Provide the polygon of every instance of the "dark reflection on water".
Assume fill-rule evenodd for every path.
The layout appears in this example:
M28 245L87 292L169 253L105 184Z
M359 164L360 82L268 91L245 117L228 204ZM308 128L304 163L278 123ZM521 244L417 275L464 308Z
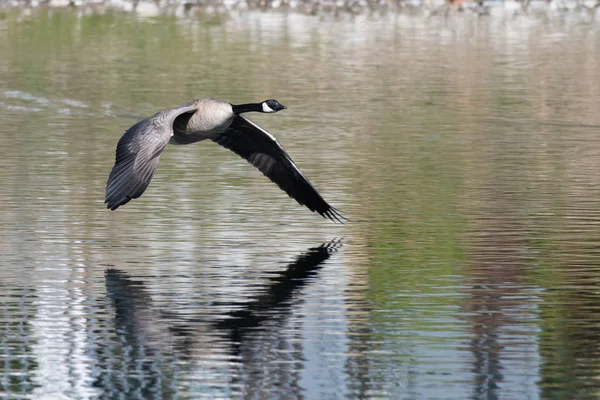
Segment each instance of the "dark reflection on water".
M244 394L258 398L293 398L301 389L299 383L303 360L297 347L302 343L292 343L285 331L283 321L290 315L295 298L310 277L314 277L323 264L341 245L341 240L335 240L313 248L302 254L282 272L276 273L255 300L240 304L211 304L212 307L237 308L223 315L207 318L188 317L157 307L146 290L144 281L134 279L123 271L108 268L105 272L107 295L114 309L115 320L114 333L115 341L107 343L101 341L96 350L99 371L92 386L102 389L103 397L114 398L119 396L148 398L149 396L172 397L178 390L164 382L181 382L192 379L190 367L183 367L181 363L201 359L226 363L223 368L239 371L230 376L231 381L221 383L229 387L229 394L237 396ZM194 373L210 374L211 365L204 372L201 367Z
M230 319L226 319L218 323L217 328L230 331L231 341L234 345L239 345L244 335L253 328L261 326L267 319L271 319L276 315L280 318L285 315L285 308L291 307L290 300L296 290L302 287L308 278L316 274L322 263L330 257L331 253L337 251L341 244L341 240L335 240L312 249L299 256L283 273L277 273L276 277L268 278L271 283L265 292L256 299L244 305L243 309L229 313Z

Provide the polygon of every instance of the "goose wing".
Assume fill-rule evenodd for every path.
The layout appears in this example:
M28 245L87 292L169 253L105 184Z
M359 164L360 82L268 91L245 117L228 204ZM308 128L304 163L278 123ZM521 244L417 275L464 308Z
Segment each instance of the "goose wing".
M214 142L234 152L256 167L267 177L300 204L321 215L334 221L342 222L343 217L338 210L328 204L317 191L296 165L288 154L273 136L266 131L243 116L237 115L227 130L211 138Z
M114 210L130 201L141 196L149 185L153 175L159 164L159 157L173 133L173 122L176 117L184 113L193 113L196 108L196 101L176 108L162 111L147 119L140 121L127 130L118 143L116 151L116 159L107 183L105 201L107 208Z

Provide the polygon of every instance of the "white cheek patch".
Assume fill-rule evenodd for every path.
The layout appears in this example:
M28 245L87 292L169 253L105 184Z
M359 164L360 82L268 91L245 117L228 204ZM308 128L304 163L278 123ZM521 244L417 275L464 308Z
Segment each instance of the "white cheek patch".
M262 104L262 108L264 113L273 113L276 111L274 110L268 106L266 102L263 102Z

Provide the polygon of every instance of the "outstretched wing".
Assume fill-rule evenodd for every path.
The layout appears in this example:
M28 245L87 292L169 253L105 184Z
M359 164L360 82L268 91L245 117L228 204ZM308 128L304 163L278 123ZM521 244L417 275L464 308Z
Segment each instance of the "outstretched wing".
M195 101L180 107L163 111L147 119L141 121L129 128L121 138L118 143L116 151L116 160L107 182L105 202L110 210L114 210L130 201L141 196L149 185L153 175L159 164L159 157L173 133L173 121L178 115L195 110Z
M321 196L299 169L287 153L273 136L243 116L237 115L227 130L210 138L216 143L234 152L256 167L267 177L300 204L321 215L334 221L342 222L343 217L338 210L328 204Z

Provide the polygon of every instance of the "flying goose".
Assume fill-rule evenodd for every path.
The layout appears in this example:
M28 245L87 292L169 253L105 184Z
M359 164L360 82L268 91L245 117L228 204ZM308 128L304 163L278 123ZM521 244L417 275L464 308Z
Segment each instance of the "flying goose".
M272 98L259 103L235 105L216 99L208 98L193 101L178 107L161 111L129 128L119 140L116 151L116 160L107 182L105 203L109 209L114 210L143 194L149 184L158 165L160 155L168 143L177 144L189 144L208 139L234 152L256 167L267 177L300 204L321 215L334 221L342 222L343 217L338 210L327 203L302 173L287 153L271 134L240 114L248 112L274 113L287 108Z

